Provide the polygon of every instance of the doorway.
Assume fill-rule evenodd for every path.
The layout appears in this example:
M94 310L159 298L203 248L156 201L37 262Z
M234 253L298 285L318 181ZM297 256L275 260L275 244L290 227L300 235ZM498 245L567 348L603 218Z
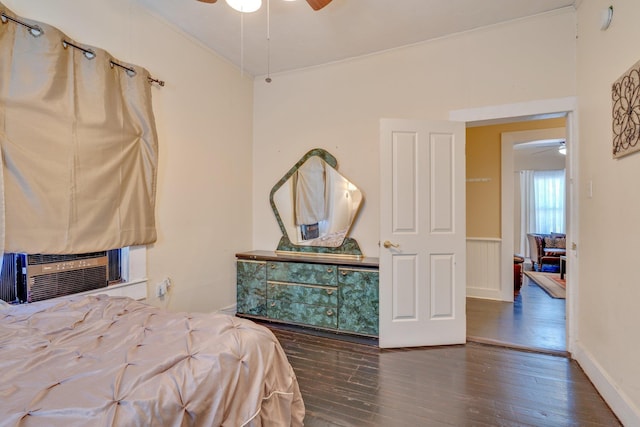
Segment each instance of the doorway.
M549 189L564 187L565 156L557 148L564 147L566 122L564 118L534 120L467 128L467 171L469 176L477 176L481 167L490 170L500 169L495 186L488 186L470 179L467 185L469 212L494 211L482 203L486 199L491 200L491 192L499 192L501 218L484 219L481 223L468 221L468 236L473 236L473 250L469 252L470 263L491 260L491 253L483 253L478 242L496 237L500 245L508 246L505 242L513 242L513 265L506 259L504 264L511 269L513 279L501 286L493 286L493 295L487 289L484 295L475 295L470 291L467 300L468 340L493 343L562 354L566 352L564 289L557 273L532 271L526 231L541 231L543 227L553 227L545 232L565 233L565 215L553 215L556 210L564 211L565 191L533 191L534 184L549 184ZM486 148L498 145L502 156L490 160L480 155ZM550 206L543 210L535 207L543 200ZM561 196L552 200L543 199L542 194ZM546 219L560 219L552 224ZM500 226L499 234L492 236ZM493 261L498 266L501 261Z
M566 137L568 150L566 162L567 202L567 241L571 242L567 251L567 300L553 301L547 308L555 312L558 307L563 308L566 322L562 321L554 327L561 332L555 336L546 331L537 335L543 337L552 337L552 342L537 340L530 346L525 342L505 343L498 343L512 346L565 354L570 353L573 346L572 339L572 316L575 316L576 297L575 288L577 281L575 262L576 257L575 244L577 240L577 199L573 185L577 177L577 153L578 149L575 128L575 100L571 98L476 109L455 111L450 114L450 119L466 122L468 126L500 124L560 117L566 117ZM480 293L486 303L495 306L488 313L488 321L517 333L517 320L513 319L523 313L531 314L532 301L528 302L528 309L523 307L521 298L513 299L513 257L514 253L513 224L513 207L500 202L501 229L499 237L493 239L494 252L499 251L498 260L485 262L493 272L493 282L495 289L479 289L474 280L474 270L471 253L478 242L468 241L469 261L467 283L467 296L473 297ZM522 296L530 297L533 301L548 296L524 278ZM490 179L467 175L468 192L470 179L474 183L487 183ZM475 314L468 310L467 317L468 331L474 326ZM527 328L536 323L542 324L534 319L519 319ZM541 311L538 320L551 315ZM507 176L502 171L502 176L513 177L513 167ZM533 331L527 330L520 338L525 337ZM503 231L506 226L510 227L511 233ZM502 179L502 186L510 179ZM511 194L513 194L513 183L511 178ZM564 349L558 345L558 341L564 344ZM508 289L511 293L511 297L507 297ZM472 308L472 304L468 303L468 308ZM505 306L507 311L508 316L505 316Z

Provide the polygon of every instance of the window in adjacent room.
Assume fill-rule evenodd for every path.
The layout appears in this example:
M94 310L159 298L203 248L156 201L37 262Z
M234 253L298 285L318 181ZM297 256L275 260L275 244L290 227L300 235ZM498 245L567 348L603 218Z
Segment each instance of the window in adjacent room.
M535 218L534 226L532 232L544 234L555 233L565 233L566 224L565 199L565 170L546 170L544 171L535 171L533 175L533 186Z

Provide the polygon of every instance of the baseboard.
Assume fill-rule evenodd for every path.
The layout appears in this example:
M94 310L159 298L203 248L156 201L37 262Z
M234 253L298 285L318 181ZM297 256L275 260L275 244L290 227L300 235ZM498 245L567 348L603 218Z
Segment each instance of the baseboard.
M469 287L469 285L466 289L466 295L467 297L483 299L488 299L493 300L502 301L501 294L499 290L474 287Z
M571 353L564 351L547 349L522 345L512 343L488 338L471 336L467 335L467 342L485 345L502 347L504 348L526 352L541 354L545 354L558 357L571 358Z
M574 358L579 364L603 398L624 426L640 426L640 407L637 406L637 402L634 402L623 392L617 386L615 382L595 359L592 354L583 347L580 343L576 343L575 350L573 353Z

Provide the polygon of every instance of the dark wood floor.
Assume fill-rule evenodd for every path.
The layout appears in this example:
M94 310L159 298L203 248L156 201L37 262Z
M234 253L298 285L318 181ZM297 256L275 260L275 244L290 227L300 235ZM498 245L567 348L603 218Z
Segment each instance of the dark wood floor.
M505 426L616 426L620 424L577 364L566 358L474 343L464 345L426 348L382 350L375 346L354 343L302 333L273 324L267 324L279 339L297 375L306 408L306 426Z
M525 275L523 285L520 293L512 303L474 298L467 298L467 334L468 340L475 341L500 343L515 347L529 348L543 351L556 352L562 354L566 352L566 331L565 300L552 298Z

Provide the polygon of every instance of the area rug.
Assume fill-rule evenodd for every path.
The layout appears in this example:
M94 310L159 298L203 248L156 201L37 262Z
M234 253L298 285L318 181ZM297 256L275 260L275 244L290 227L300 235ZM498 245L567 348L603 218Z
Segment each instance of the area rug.
M559 274L555 273L550 273L529 271L525 271L524 274L528 276L533 282L539 286L544 290L552 297L562 299L566 298L566 293L565 288L558 283L554 278L559 279Z
M566 280L564 279L560 279L559 275L555 276L551 276L552 279L563 288L566 289Z

